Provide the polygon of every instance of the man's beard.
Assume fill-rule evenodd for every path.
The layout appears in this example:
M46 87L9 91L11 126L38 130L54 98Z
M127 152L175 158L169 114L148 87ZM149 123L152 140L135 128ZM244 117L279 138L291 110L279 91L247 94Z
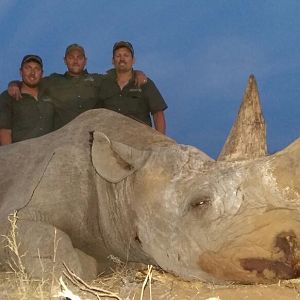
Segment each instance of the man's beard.
M116 68L118 72L128 72L132 70L132 66L130 66L127 64L126 63L121 65L120 63L119 63Z
M38 85L38 83L30 84L32 83L25 83L26 86L32 88L36 88Z
M38 87L39 83L40 82L36 82L34 83L28 82L23 80L23 84L28 87L30 88L34 88Z

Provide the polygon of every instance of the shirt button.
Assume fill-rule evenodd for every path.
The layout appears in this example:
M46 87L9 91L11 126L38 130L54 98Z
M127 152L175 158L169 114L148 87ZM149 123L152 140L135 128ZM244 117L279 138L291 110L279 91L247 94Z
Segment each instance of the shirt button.
M44 129L42 128L38 128L42 131Z
M118 107L118 111L121 111L120 107L119 109Z
M81 98L80 94L79 96L78 94L78 98Z

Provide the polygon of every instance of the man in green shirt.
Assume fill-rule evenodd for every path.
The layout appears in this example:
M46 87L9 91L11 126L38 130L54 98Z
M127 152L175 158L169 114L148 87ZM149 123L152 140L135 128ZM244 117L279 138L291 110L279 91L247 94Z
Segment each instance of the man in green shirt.
M113 50L112 62L115 68L115 69L109 71L107 75L103 80L100 92L100 96L101 100L100 105L105 108L118 112L150 126L152 126L151 115L152 117L155 129L164 134L165 134L166 127L164 115L164 111L167 107L166 103L158 90L152 80L148 78L147 82L140 87L135 84L133 74L133 65L135 62L134 51L131 43L123 41L115 43Z
M22 80L20 90L22 97L22 101L16 101L11 97L9 96L7 90L0 95L0 145L4 145L40 136L52 131L54 127L54 107L50 98L46 93L41 91L40 84L43 73L43 64L42 60L39 56L30 54L25 56L21 62L20 73Z
M92 74L87 72L86 68L87 60L84 48L77 44L71 44L66 48L64 60L68 70L63 74L59 74L55 73L43 79L42 84L42 89L47 90L51 96L56 109L55 128L59 128L63 126L85 111L95 108L95 107L99 100L99 96L103 75L94 73Z

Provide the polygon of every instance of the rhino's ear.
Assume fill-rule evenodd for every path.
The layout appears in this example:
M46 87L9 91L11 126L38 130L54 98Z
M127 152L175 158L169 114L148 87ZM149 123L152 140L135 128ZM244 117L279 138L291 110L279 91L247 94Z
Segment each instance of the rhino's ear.
M145 163L150 154L150 151L145 151L139 150L124 144L117 142L111 141L104 133L95 131L93 134L93 140L91 152L92 160L93 165L97 173L106 180L113 183L116 183L120 181L142 167Z

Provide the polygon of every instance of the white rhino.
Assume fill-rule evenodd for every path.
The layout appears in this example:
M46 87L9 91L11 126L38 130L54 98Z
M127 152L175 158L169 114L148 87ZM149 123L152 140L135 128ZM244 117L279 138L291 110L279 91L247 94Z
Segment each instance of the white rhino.
M300 140L296 141L284 150L273 155L243 160L214 160L196 148L179 144L147 126L114 112L102 109L86 112L61 129L45 136L0 148L0 233L6 236L9 229L8 215L17 210L18 238L20 242L20 252L25 254L22 260L27 272L35 277L48 277L54 265L56 274L61 274L63 261L82 278L94 277L105 268L111 254L124 260L156 265L181 277L208 281L271 282L278 279L293 278L299 276L300 198ZM6 248L1 247L0 260L4 267L12 254Z

